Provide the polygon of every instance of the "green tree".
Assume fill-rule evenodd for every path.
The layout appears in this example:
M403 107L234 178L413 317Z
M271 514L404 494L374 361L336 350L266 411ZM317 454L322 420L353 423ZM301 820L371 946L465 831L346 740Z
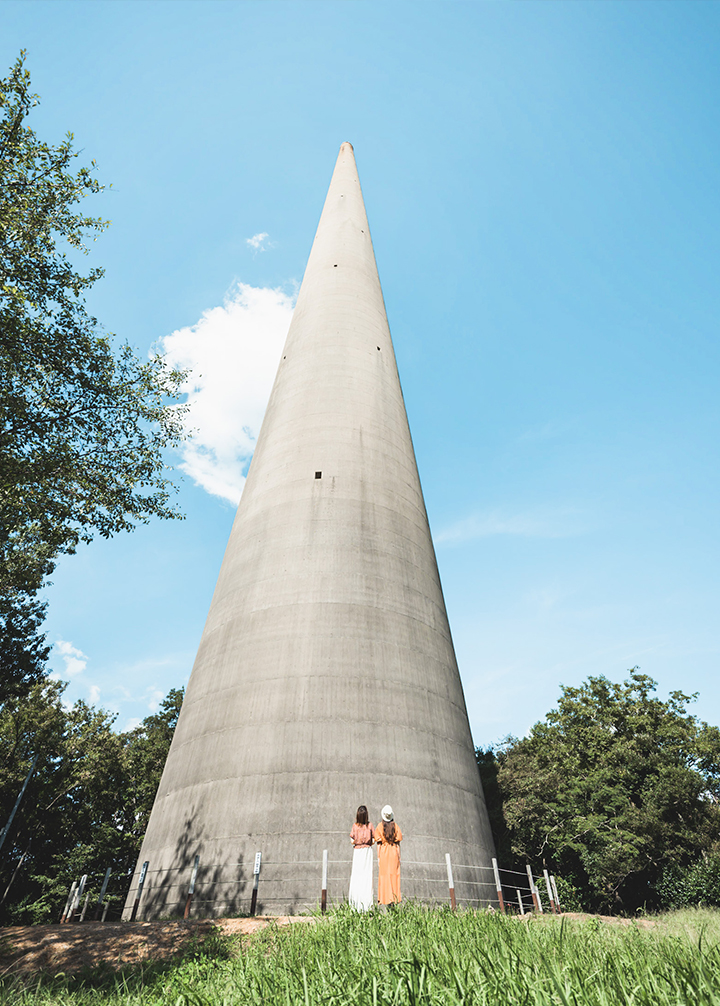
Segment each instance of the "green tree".
M80 212L80 202L103 191L94 165L76 168L72 133L60 145L45 144L25 122L39 98L32 94L23 52L7 78L0 80L0 594L28 595L37 590L58 554L72 552L80 541L90 541L96 532L107 537L157 515L164 518L180 516L170 499L174 486L167 480L163 452L183 438L183 407L172 404L178 395L182 373L169 369L159 356L142 363L127 344L117 350L85 307L85 295L103 273L96 267L83 274L75 267L107 222Z
M499 771L499 765L495 749L491 747L486 749L476 748L476 759L481 780L484 798L499 864L510 870L513 857L510 833L505 820L503 809L503 799L498 779Z
M118 733L113 730L114 716L80 702L68 709L63 704L64 683L44 680L22 695L8 700L0 713L0 826L4 824L36 752L40 758L5 844L0 865L0 922L26 923L52 921L58 919L71 882L88 873L90 894L96 898L106 868L113 872L109 890L116 917L127 892L182 701L182 690L171 690L158 712L132 731Z
M126 773L131 782L128 795L128 809L133 819L133 826L138 851L144 835L183 701L184 689L173 689L168 692L157 713L145 718L141 724L125 736L124 747L124 760Z
M667 867L687 865L714 844L720 820L720 732L688 713L687 705L694 697L675 690L665 702L655 696L656 682L634 668L625 682L616 685L603 677L591 677L578 688L563 687L558 705L522 739L511 738L495 752L504 823L509 830L513 853L521 859L544 864L567 879L582 895L587 907L631 910L654 900L654 885Z
M0 595L0 708L10 697L16 697L43 678L49 653L44 634L40 630L47 605L27 596L10 591Z
M3 849L2 875L3 891L11 884L2 908L4 919L23 922L49 921L67 889L68 877L95 872L109 855L115 864L122 849L122 795L124 783L122 768L122 739L111 730L113 717L79 702L69 710L61 703L65 684L47 679L16 700L7 701L0 715L0 750L3 759L0 774L0 799L5 820L35 754L40 757ZM113 829L111 848L107 848L105 831L110 824Z

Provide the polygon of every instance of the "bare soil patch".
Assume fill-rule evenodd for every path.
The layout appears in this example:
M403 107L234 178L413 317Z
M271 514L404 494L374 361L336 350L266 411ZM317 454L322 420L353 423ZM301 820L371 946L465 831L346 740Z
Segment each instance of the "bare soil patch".
M0 977L12 974L57 973L74 974L84 969L103 966L116 970L151 961L167 961L185 952L193 939L200 944L215 928L225 935L242 937L251 935L271 925L283 926L299 922L313 922L314 918L307 916L262 917L192 921L138 922L119 922L11 927L0 930ZM568 912L562 914L569 919L583 921L594 919L616 926L638 925L643 928L653 928L657 923L652 919L633 919ZM518 921L531 922L555 917L529 914L523 917L517 916Z
M301 921L311 921L310 917L282 916L196 921L138 922L118 922L6 927L0 931L0 976L43 972L73 974L87 968L94 968L102 965L114 969L137 965L143 962L168 960L182 953L193 939L200 942L215 928L228 935L247 936L273 924L282 926Z

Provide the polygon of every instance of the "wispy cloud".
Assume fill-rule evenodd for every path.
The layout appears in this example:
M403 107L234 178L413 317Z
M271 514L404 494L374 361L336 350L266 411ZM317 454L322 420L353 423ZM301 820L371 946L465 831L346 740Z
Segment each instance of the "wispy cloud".
M555 439L564 435L570 431L575 425L575 421L571 420L566 420L561 422L557 420L551 420L547 422L530 427L523 431L517 438L517 442L536 442Z
M248 247L252 248L255 254L259 251L262 252L273 246L268 240L270 235L266 232L259 233L245 240Z
M81 650L74 646L71 642L60 639L54 644L54 648L62 659L64 666L63 671L55 671L51 676L57 678L72 678L84 672L89 658Z
M127 731L131 730L138 726L148 714L156 714L167 692L154 683L135 694L127 688L119 685L112 688L110 698L105 704L111 711L117 714L122 725L120 729Z
M146 691L145 696L145 700L147 703L147 707L151 713L157 712L165 696L165 692L155 686L150 686Z
M573 508L564 508L511 512L500 509L474 513L441 530L434 538L437 543L457 544L475 539L498 535L510 535L540 538L559 538L572 537L584 533L587 529L581 512Z
M178 330L161 340L161 348L171 365L191 370L184 389L191 407L187 423L194 437L183 445L181 468L200 486L210 493L237 505L244 485L246 469L253 452L293 310L294 298L280 290L239 284L228 293L223 305L206 311L195 325Z
M88 700L91 705L94 705L98 703L100 699L101 690L100 690L99 686L92 684L89 688Z

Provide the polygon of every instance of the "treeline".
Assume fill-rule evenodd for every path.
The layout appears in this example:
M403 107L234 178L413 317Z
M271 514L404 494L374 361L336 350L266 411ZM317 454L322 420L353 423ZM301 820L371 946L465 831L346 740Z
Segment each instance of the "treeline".
M184 439L183 406L177 404L184 374L167 367L162 357L142 358L127 344L119 345L86 310L86 295L103 273L96 265L84 272L75 267L109 223L82 210L84 201L102 193L95 165L79 166L71 132L58 145L44 142L27 123L37 105L23 51L0 84L0 815L3 828L35 756L38 763L0 853L0 921L44 921L55 916L69 880L80 874L114 869L111 891L119 898L138 848L182 695L171 692L160 714L127 734L114 733L109 715L79 702L69 710L62 702L63 686L48 679L45 669L49 650L42 629L46 606L38 597L59 556L73 553L80 543L126 531L152 518L171 519L182 516L171 500L176 487L167 477L166 451Z
M106 869L111 869L109 919L120 916L182 702L183 690L171 690L156 714L148 717L135 729L125 732L113 731L114 716L79 701L70 707L63 703L64 684L45 677L25 694L8 699L0 709L0 827L4 827L37 755L35 767L0 853L0 925L58 922L71 882L88 874L88 892L96 900Z
M560 897L566 909L622 912L700 904L720 905L720 731L687 712L694 697L675 690L665 702L655 696L656 682L634 668L620 685L601 677L590 677L579 687L562 687L558 705L522 739L511 737L496 747L476 751L500 863L504 865L542 864L559 878Z
M676 691L664 702L655 695L656 682L634 668L622 684L593 676L577 688L563 687L558 705L522 739L510 738L497 747L476 751L500 866L523 870L525 863L546 867L556 876L564 909L623 913L700 904L720 906L720 731L687 712L692 696ZM36 755L36 766L0 854L0 924L25 924L58 920L71 882L87 873L91 898L96 897L106 868L111 870L109 918L120 916L181 706L183 690L171 690L159 710L130 732L114 732L112 715L78 701L72 708L63 703L64 685L45 676L21 694L6 695L0 709L0 827L5 824Z

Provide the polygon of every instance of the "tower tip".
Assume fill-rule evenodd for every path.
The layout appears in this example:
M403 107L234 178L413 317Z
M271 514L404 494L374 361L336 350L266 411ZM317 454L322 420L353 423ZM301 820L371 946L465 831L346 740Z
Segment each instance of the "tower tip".
M351 152L355 152L354 151L353 145L348 141L346 141L341 144L340 152L343 152L347 147Z

